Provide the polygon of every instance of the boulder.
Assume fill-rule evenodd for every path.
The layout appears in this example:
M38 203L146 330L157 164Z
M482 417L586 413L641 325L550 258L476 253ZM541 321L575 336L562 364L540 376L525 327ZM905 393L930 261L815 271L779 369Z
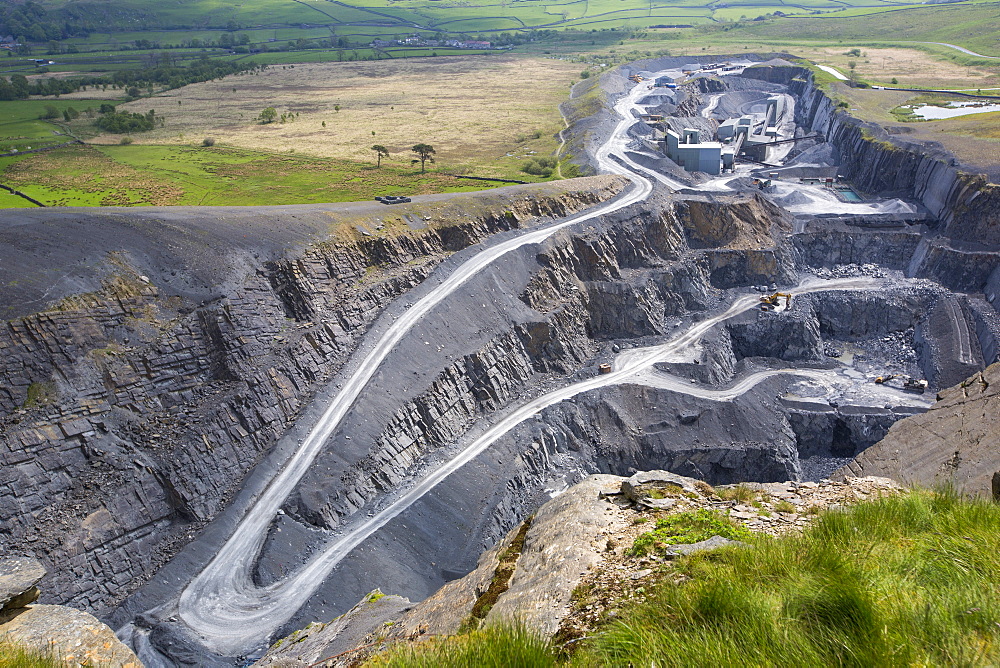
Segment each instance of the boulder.
M728 539L717 535L698 543L671 545L665 552L665 557L670 558L702 552L715 550L729 545L742 546L747 545L739 541Z
M100 666L104 668L143 668L141 663L131 649L119 641L112 630L92 615L69 607L54 605L32 605L23 608L3 610L0 614L0 640L26 648L31 651L49 655L69 666Z
M33 602L38 598L39 592L36 585L47 572L40 562L32 558L26 557L11 557L0 560L0 612L5 612L9 609L21 608Z
M697 480L662 470L638 472L622 482L621 487L621 493L630 500L638 504L659 508L670 508L673 503L658 505L658 501L667 501L671 497L687 495L700 495L696 484Z
M562 620L572 609L572 591L603 559L602 555L607 549L607 536L623 531L625 525L617 516L608 512L609 504L605 497L616 494L622 483L622 477L607 475L593 475L543 505L538 511L524 537L523 547L506 590L489 610L484 619L485 624L519 621L540 634L550 636L557 631ZM453 634L468 620L477 601L489 588L499 565L499 557L511 544L519 530L515 527L505 539L482 556L476 569L466 576L443 586L438 592L417 605L394 625L391 636L398 639L422 635Z

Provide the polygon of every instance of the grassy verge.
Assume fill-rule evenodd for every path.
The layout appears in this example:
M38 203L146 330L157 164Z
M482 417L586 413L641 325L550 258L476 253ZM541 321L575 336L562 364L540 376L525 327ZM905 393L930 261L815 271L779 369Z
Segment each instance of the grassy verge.
M828 512L803 534L781 538L755 537L750 548L732 548L686 558L664 567L657 585L649 586L645 600L626 609L570 657L559 657L553 648L521 631L498 628L401 649L375 660L378 666L456 665L455 658L487 656L503 645L518 656L531 654L529 665L700 666L713 665L796 666L997 665L1000 661L1000 593L995 584L1000 578L1000 506L982 501L969 501L948 493L916 492L864 503L844 512Z

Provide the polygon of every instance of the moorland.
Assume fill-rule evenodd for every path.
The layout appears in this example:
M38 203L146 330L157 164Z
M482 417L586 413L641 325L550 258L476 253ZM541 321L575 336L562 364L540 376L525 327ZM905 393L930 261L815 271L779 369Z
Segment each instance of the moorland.
M793 5L746 0L720 5L699 0L655 4L630 0L543 4L527 1L493 5L414 0L357 4L326 2L113 2L94 7L52 0L9 4L0 10L0 35L10 35L0 74L22 88L0 85L0 100L0 182L47 205L263 204L358 200L380 195L472 190L516 181L535 182L580 174L574 155L562 147L560 102L586 100L602 70L646 57L714 53L783 53L850 74L847 83L818 69L815 76L857 116L880 123L894 122L913 139L942 142L963 162L993 175L998 168L996 113L925 123L893 112L921 98L919 91L888 91L880 87L971 91L987 95L1000 92L997 3L977 1L929 5L897 2L803 0ZM148 129L109 124L101 109L110 103L120 115L157 115ZM435 147L434 163L421 164L410 148L420 143ZM0 206L36 206L5 191ZM267 109L275 110L272 122L261 121Z

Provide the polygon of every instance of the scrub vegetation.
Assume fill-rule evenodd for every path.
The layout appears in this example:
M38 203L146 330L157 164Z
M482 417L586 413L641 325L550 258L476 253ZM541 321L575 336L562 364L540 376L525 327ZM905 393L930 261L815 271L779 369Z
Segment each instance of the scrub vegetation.
M697 543L718 536L732 540L748 540L751 536L749 531L729 518L717 512L705 509L679 513L657 519L653 530L644 533L637 537L627 554L631 556L640 556L663 551L670 545Z
M656 585L646 585L645 599L622 608L596 635L567 649L549 646L521 630L499 627L426 643L398 647L373 660L370 665L407 666L452 665L455 657L488 657L506 643L516 655L532 653L532 665L687 666L719 665L800 666L855 665L949 665L986 666L1000 663L1000 594L995 586L1000 572L1000 506L982 500L968 500L948 492L913 491L909 494L865 502L845 511L825 513L804 534L777 538L755 535L747 547L731 547L683 558L661 568Z

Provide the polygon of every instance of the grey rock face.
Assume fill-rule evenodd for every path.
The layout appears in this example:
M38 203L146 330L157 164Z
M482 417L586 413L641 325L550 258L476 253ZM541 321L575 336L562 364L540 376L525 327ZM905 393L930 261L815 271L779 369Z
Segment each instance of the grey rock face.
M527 198L517 188L493 202L474 203L478 216L463 215L462 222L391 238L371 237L327 241L330 216L297 208L242 211L243 225L265 237L275 226L287 233L273 235L273 247L237 248L210 261L203 248L230 233L231 218L197 215L159 227L129 220L157 214L147 210L91 221L94 257L107 268L103 275L80 278L96 285L95 292L64 299L57 307L13 319L0 328L0 521L6 527L0 550L22 545L50 565L44 596L97 611L107 610L156 569L232 498L247 473L295 421L313 393L342 366L364 332L392 299L421 282L449 252L542 215L563 215L613 195L619 184L601 177L592 188ZM133 243L135 235L119 234L122 229L162 230L191 254L164 267L142 249L170 245L142 238L132 250L106 255L120 243ZM73 226L76 222L56 212L49 226ZM65 270L71 273L85 265L71 264ZM205 240L197 247L199 229Z
M1000 469L1000 431L997 424L1000 413L1000 364L993 364L985 370L939 393L937 403L927 412L896 423L882 440L866 450L837 472L836 476L875 475L888 477L905 484L916 484L927 487L944 483L970 494L991 496L993 475Z
M940 221L943 234L952 239L980 244L995 248L1000 242L1000 204L1000 187L996 182L1000 175L992 175L993 183L988 182L975 166L962 168L952 156L938 146L908 142L897 135L890 135L880 126L859 121L844 113L838 113L833 101L811 83L812 75L800 68L789 68L789 75L797 69L798 73L788 79L790 90L800 98L796 108L796 121L800 126L823 132L840 153L842 162L840 172L865 192L886 194L897 193L918 200Z

